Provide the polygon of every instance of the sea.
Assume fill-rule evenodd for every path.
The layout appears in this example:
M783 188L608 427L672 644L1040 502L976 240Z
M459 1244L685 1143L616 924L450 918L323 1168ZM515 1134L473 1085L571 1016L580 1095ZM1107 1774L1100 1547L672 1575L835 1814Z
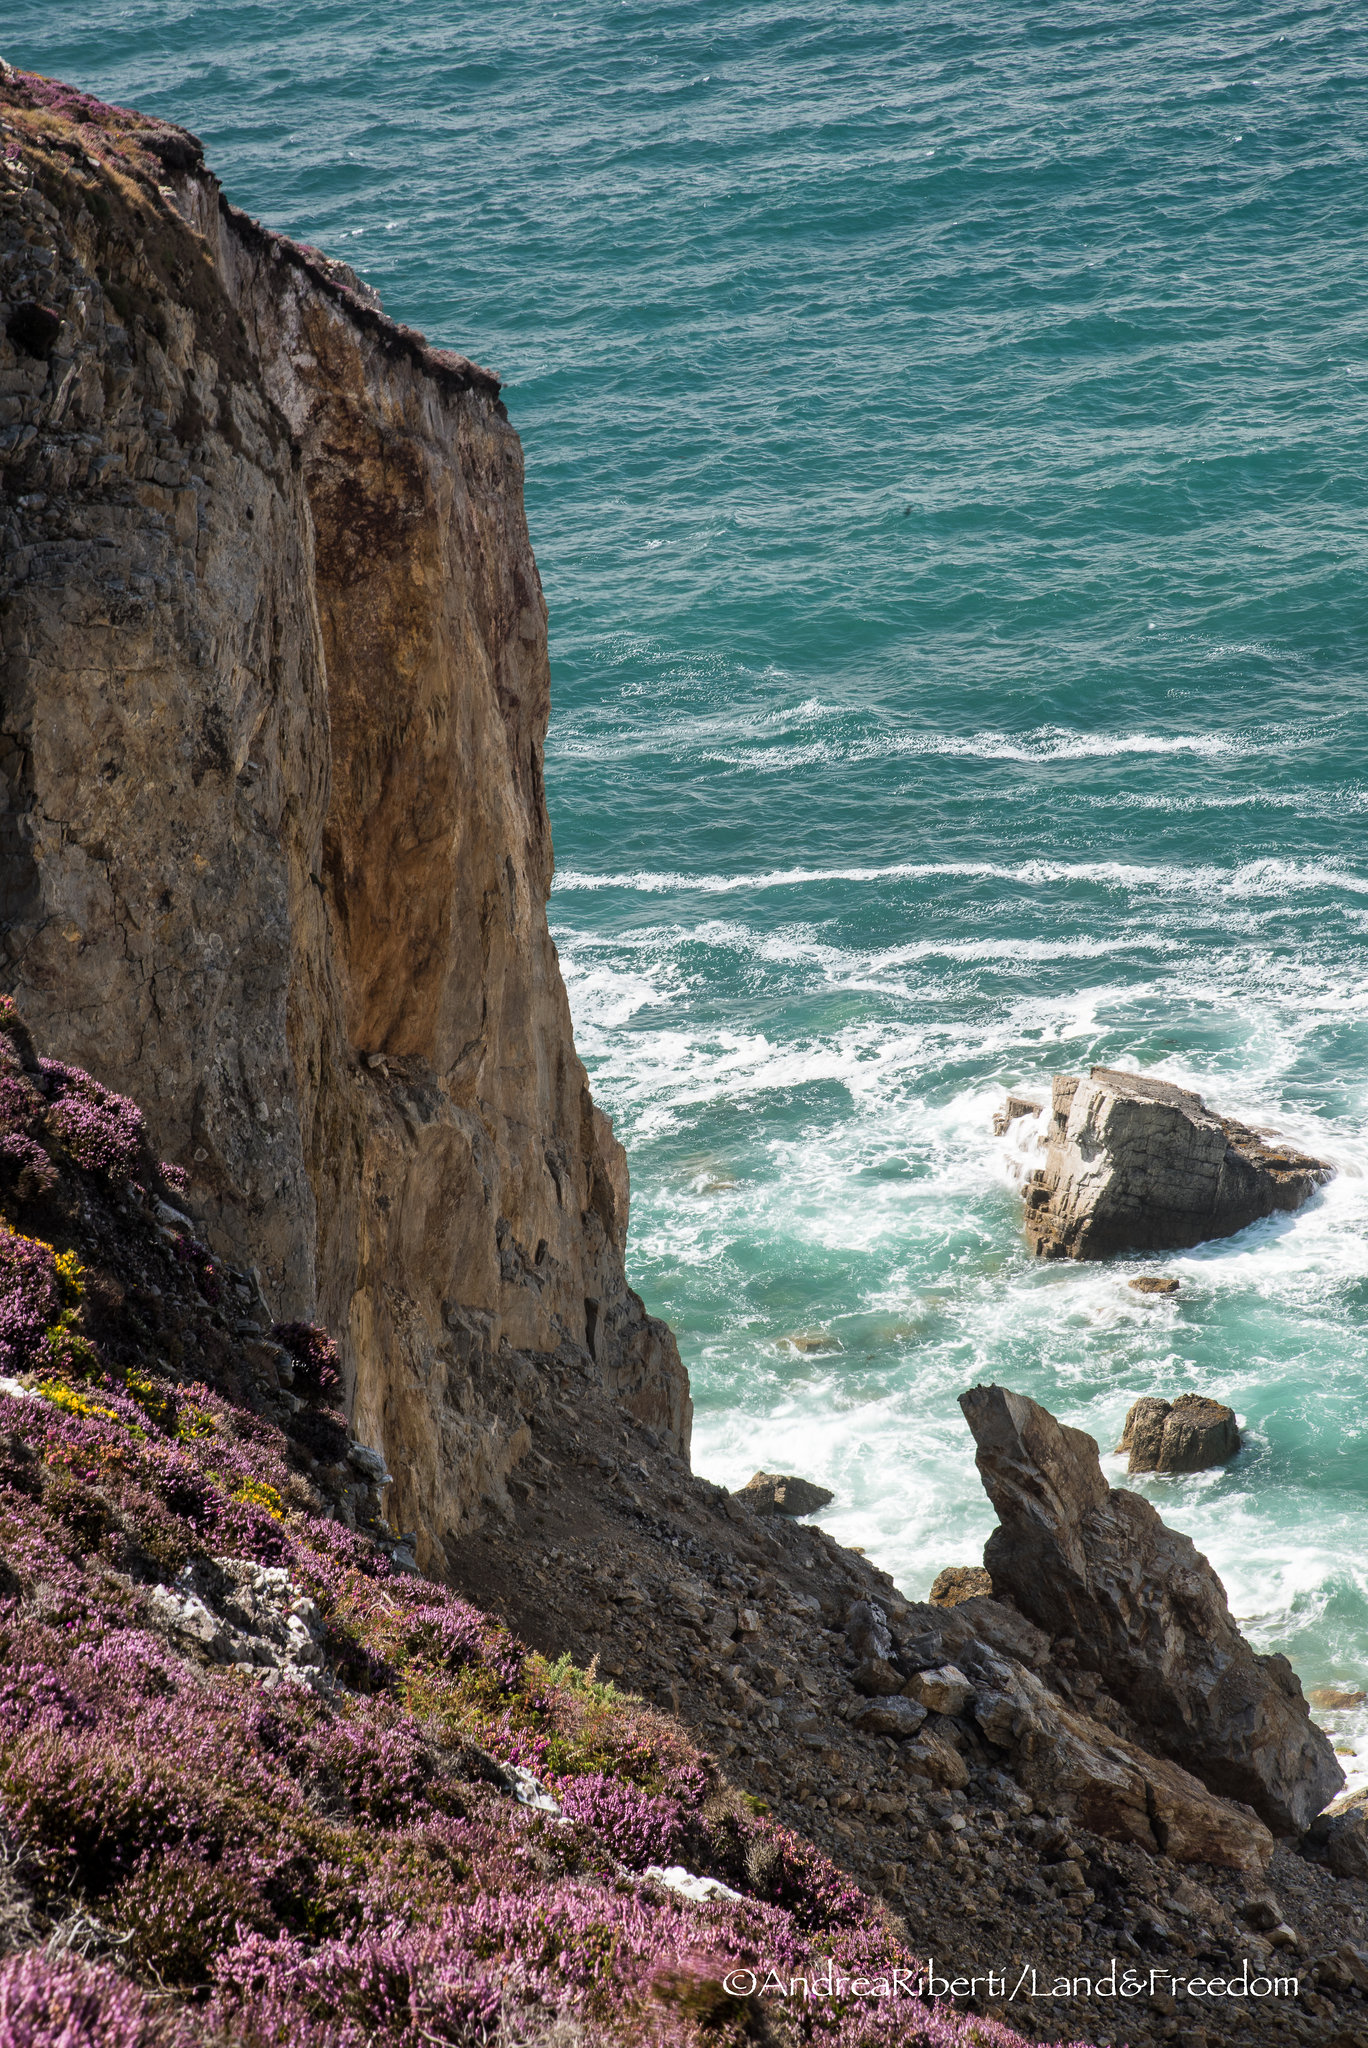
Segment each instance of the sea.
M1200 1391L1237 1409L1245 1447L1222 1471L1129 1481L1213 1560L1254 1643L1287 1652L1306 1685L1368 1690L1368 25L1352 5L1064 0L392 0L382 9L345 0L2 0L0 55L193 127L237 203L353 264L396 316L497 369L527 454L527 512L549 605L554 702L546 765L558 864L550 909L583 1056L632 1162L631 1275L652 1311L672 1323L694 1383L696 1469L734 1487L758 1468L807 1475L835 1495L820 1519L922 1597L942 1566L977 1562L992 1521L956 1396L980 1380L1017 1388L1097 1438L1112 1482L1127 1483L1113 1446L1136 1397ZM1167 1077L1335 1162L1339 1174L1305 1209L1178 1255L1089 1265L1035 1263L1022 1240L1018 1139L991 1130L1006 1090L1046 1100L1052 1076L1101 1062ZM1368 1709L1322 1712L1355 1782L1368 1781ZM1175 1297L1140 1297L1126 1283L1143 1270L1179 1279Z

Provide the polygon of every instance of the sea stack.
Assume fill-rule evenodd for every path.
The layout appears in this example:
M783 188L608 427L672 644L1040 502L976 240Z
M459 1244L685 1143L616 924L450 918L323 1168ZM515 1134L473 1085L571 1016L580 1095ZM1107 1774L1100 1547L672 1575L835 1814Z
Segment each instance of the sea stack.
M1094 1066L1086 1079L1057 1075L1052 1086L1052 1113L1044 1164L1025 1181L1026 1237L1039 1258L1097 1260L1119 1253L1180 1249L1232 1234L1273 1213L1298 1209L1334 1172L1333 1167L1278 1138L1212 1112L1198 1094L1160 1079Z

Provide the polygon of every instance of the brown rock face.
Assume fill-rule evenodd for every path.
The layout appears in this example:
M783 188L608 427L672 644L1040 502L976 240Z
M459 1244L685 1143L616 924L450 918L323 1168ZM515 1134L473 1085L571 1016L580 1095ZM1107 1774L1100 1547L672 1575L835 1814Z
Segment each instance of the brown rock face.
M1177 1249L1231 1234L1278 1210L1295 1210L1334 1173L1331 1166L1208 1110L1200 1096L1163 1081L1098 1067L1084 1080L1060 1075L1053 1084L1051 1125L1045 1162L1025 1183L1026 1235L1038 1257L1100 1259L1117 1252Z
M990 1576L981 1566L951 1566L943 1569L937 1576L930 1589L928 1598L931 1605L950 1608L969 1600L992 1596L993 1588Z
M1256 1655L1233 1624L1220 1580L1189 1539L1168 1528L1146 1500L1106 1484L1093 1438L1060 1424L1035 1402L996 1386L973 1388L960 1401L976 1441L978 1469L1000 1521L984 1552L994 1586L1053 1639L1072 1638L1078 1663L1097 1673L1114 1697L1124 1702L1144 1740L1225 1798L1248 1803L1275 1834L1301 1833L1344 1783L1328 1738L1311 1723L1298 1681L1284 1657Z
M1145 1396L1129 1409L1119 1450L1129 1451L1128 1471L1180 1474L1215 1467L1234 1457L1242 1445L1234 1410L1200 1395L1182 1395L1172 1403Z
M192 137L111 108L73 128L40 80L8 74L0 98L22 151L0 170L7 334L0 347L5 537L0 617L4 984L52 1047L148 1105L160 1150L190 1174L190 1202L225 1255L256 1267L276 1315L326 1320L342 1341L357 1431L397 1473L390 1519L418 1529L426 1567L526 1447L531 1393L559 1355L585 1357L631 1412L686 1448L691 1404L673 1340L625 1283L626 1161L586 1085L544 911L553 862L541 774L549 695L545 607L523 517L521 450L489 374L386 320L346 271L261 230L223 202ZM19 316L31 299L54 313L52 333Z

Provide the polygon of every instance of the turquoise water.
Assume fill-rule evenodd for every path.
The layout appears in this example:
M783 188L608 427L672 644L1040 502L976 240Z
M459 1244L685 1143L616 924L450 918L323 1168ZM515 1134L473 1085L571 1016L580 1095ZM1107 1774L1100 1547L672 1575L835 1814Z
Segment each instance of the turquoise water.
M733 1484L761 1465L801 1470L836 1489L828 1523L922 1591L939 1565L974 1559L990 1524L954 1396L980 1377L1019 1386L1111 1445L1135 1396L1196 1389L1229 1399L1248 1423L1247 1449L1228 1471L1143 1488L1213 1556L1258 1641L1287 1648L1307 1681L1368 1680L1368 1024L1364 691L1368 470L1368 29L1348 6L1001 4L482 5L110 4L52 0L3 26L3 54L195 126L236 198L274 224L349 258L401 317L498 368L528 452L528 510L550 606L556 704L547 765L560 868L552 910L584 1055L633 1159L633 1272L651 1307L673 1321L695 1382L698 1467ZM1344 1173L1306 1212L1162 1264L1183 1279L1176 1302L1140 1301L1119 1269L1033 1267L991 1111L1002 1093L1099 1060L1163 1072L1341 1162Z

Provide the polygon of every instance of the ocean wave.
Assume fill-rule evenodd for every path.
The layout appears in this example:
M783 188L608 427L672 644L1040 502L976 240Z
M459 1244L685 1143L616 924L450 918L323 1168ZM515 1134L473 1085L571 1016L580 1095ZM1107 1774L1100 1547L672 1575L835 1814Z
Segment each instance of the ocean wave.
M705 760L723 765L785 770L827 762L852 763L894 757L945 757L1029 765L1078 760L1096 760L1139 755L1193 755L1207 759L1244 757L1266 749L1267 737L1236 733L1156 734L1147 732L1091 733L1050 726L1019 735L987 731L968 736L922 732L815 741L792 748L771 748L763 754L737 746L704 755Z
M984 861L944 862L903 862L874 865L775 868L747 874L730 875L642 869L597 873L567 868L556 875L554 895L620 890L640 894L727 894L886 881L985 880L1026 887L1084 883L1106 888L1185 895L1276 896L1327 891L1368 896L1368 878L1337 862L1266 857L1225 868L1210 865L1149 864L1109 860L1066 862L1037 858L1013 864Z

